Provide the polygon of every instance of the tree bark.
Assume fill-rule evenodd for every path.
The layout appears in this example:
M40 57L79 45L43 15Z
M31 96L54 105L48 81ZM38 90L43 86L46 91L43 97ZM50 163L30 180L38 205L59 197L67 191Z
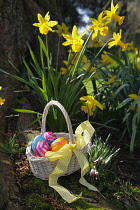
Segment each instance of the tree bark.
M44 1L46 7L42 8L43 5L37 4L41 1L27 0L1 0L0 3L0 69L1 69L12 74L18 75L18 72L12 66L8 61L10 60L11 63L16 66L17 69L21 70L23 66L22 61L23 56L27 62L30 61L28 50L27 43L28 42L35 53L38 54L38 48L39 50L37 35L40 35L38 28L34 27L32 23L38 22L37 17L37 13L44 15L51 9L51 19L61 22L61 16L56 5L56 1ZM4 104L0 106L0 143L6 141L7 141L4 134L9 132L9 128L11 125L11 121L15 123L20 124L20 120L14 119L9 120L7 116L12 114L11 106L12 108L16 97L16 93L14 92L18 87L21 88L22 84L15 79L8 75L0 72L0 84L3 88L0 92L0 97L7 99ZM0 157L2 157L0 161L0 166L3 166L1 183L2 189L1 187L0 205L0 209L18 209L18 210L23 208L18 203L14 202L18 193L18 192L14 184L13 171L11 166L7 165L2 163L7 161L10 164L9 160L4 154L0 152ZM56 36L56 33L52 33L49 37L49 45L54 56L53 62L55 63L56 54L57 50L56 49L58 41L58 36ZM23 120L21 117L18 119L22 119L22 130L26 127L26 122L29 123L29 119L25 120L29 117L26 113ZM63 57L63 50L61 48L60 59L60 63ZM10 180L9 176L13 177L12 178L12 182L8 181ZM19 108L18 106L13 108ZM5 176L8 179L4 179ZM14 132L15 130L11 130Z
M43 17L50 10L51 20L55 20L62 23L62 17L57 4L56 0L50 1L44 1L22 0L18 1L12 0L1 0L0 3L0 68L9 73L14 74L19 74L11 65L8 61L9 59L12 64L14 64L20 71L22 67L22 57L28 57L28 53L27 42L28 42L37 55L39 50L37 35L40 35L38 28L34 27L32 23L38 22L37 17L37 13L41 13ZM15 95L14 91L17 87L22 85L19 82L8 75L0 72L1 81L0 86L3 86L3 91L0 91L0 97L7 99L4 104L5 105L0 106L0 113L1 123L5 123L5 116L11 114L11 107L15 99ZM58 41L58 37L56 33L52 33L49 36L49 44L50 50L53 55L53 64L56 60L56 54L57 50L56 49ZM65 53L61 48L60 52L60 56L59 60L61 64L64 58L63 56ZM1 128L3 127L1 124Z

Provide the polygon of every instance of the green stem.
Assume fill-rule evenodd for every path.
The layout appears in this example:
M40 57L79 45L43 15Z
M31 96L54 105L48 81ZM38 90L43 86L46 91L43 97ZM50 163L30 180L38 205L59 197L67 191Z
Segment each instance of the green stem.
M73 76L75 72L78 68L80 63L81 63L82 58L86 49L86 47L90 38L92 34L92 32L91 32L88 37L82 48L80 52L80 54L77 61L73 70L73 72L72 76Z
M109 39L102 47L95 56L88 69L89 72L92 67L95 61L95 60L99 55L104 48L110 41Z
M59 56L60 44L61 37L59 35L58 44L57 54L56 61L56 72L58 68L58 60Z
M50 68L50 60L48 48L48 38L46 34L46 45L47 53L47 57L48 69Z

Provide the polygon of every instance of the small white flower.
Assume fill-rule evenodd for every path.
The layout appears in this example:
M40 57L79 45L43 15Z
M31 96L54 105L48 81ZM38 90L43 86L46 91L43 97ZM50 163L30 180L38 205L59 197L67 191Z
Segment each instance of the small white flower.
M94 177L98 177L99 175L98 171L95 169L91 169L90 174L90 176Z

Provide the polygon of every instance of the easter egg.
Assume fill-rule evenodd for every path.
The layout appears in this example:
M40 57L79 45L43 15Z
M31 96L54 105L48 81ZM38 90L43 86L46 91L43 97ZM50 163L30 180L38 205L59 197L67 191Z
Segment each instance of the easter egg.
M46 142L46 139L41 136L42 135L38 135L32 140L31 147L31 151L34 153L37 143L41 140L45 142Z
M56 152L60 150L65 144L68 144L68 140L65 138L61 137L57 139L52 143L50 150L54 152Z
M50 147L48 143L42 140L38 141L38 142L35 148L34 152L34 156L43 157L44 156L46 152L50 150Z
M44 133L43 136L47 141L49 144L49 145L56 139L56 135L52 132L50 131L48 131Z

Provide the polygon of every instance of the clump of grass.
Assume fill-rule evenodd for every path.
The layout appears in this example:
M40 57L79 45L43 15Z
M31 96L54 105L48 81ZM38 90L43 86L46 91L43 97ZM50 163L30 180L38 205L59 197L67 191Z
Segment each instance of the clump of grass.
M8 141L4 141L6 142L0 144L0 151L5 153L8 154L11 159L16 157L17 156L19 157L21 153L21 152L25 151L25 145L22 145L18 143L16 134L14 134L14 135L10 137Z

